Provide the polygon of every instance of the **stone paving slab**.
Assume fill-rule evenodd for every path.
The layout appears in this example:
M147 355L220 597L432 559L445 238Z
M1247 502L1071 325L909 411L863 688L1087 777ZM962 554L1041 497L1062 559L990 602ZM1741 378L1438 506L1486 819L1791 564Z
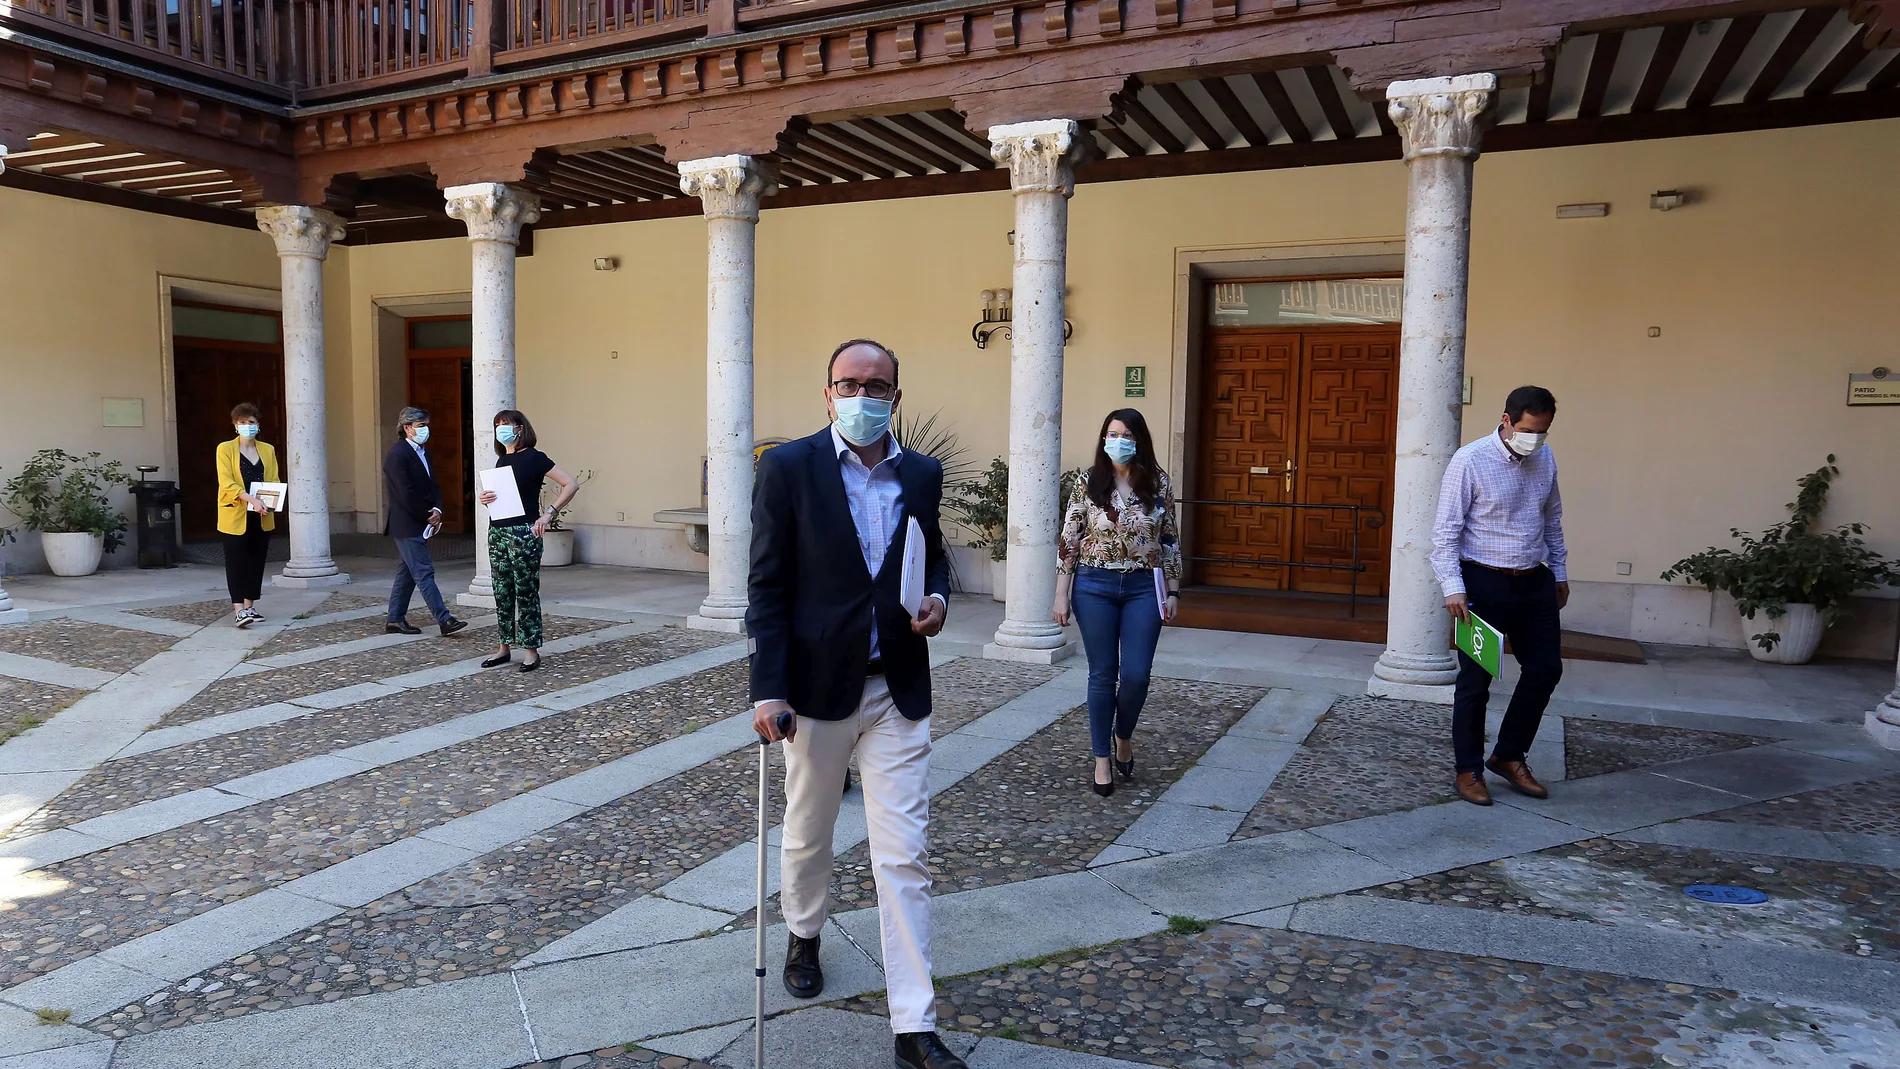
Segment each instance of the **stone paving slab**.
M114 1052L114 1044L107 1042L93 1042L48 1051L0 1058L0 1069L108 1069Z
M1763 736L1692 730L1657 725L1629 724L1579 718L1565 721L1566 741L1566 779L1577 779L1643 767L1669 761L1766 744L1777 740Z
M1775 746L1765 746L1752 749L1648 766L1646 771L1652 774L1729 792L1758 800L1837 786L1870 778L1870 770L1863 766Z
M60 1047L96 1041L98 1037L72 1024L58 1025L44 1025L30 1009L0 1003L0 1058L27 1055Z
M1180 915L1206 920L1245 914L1292 903L1313 895L1338 893L1404 878L1403 872L1309 833L1301 831L1236 841L1217 847L1128 862L1095 870L1110 883L1165 915Z
M81 691L97 690L117 677L115 672L76 666L48 659L0 651L0 675L16 680L44 684Z
M526 964L541 964L611 952L643 948L718 929L734 919L736 915L648 894L523 959ZM717 1050L691 1056L708 1057ZM661 1047L669 1052L685 1053L669 1047Z
M1522 810L1504 806L1478 807L1461 801L1313 829L1313 834L1399 870L1411 873L1434 872L1542 849L1573 841L1579 836L1575 827Z
M1499 805L1525 808L1540 816L1570 824L1590 832L1612 834L1665 821L1727 809L1751 801L1750 797L1652 774L1648 769L1602 775L1565 784L1545 800L1526 799L1502 790L1493 793Z
M751 1048L752 1021L747 1020L645 1040L644 1044L647 1048L675 1056L698 1060L711 1059L741 1036L746 1037L746 1047Z
M817 1006L769 1019L765 1029L765 1065L806 1069L863 1069L868 1065L881 1066L890 1062L893 1041L889 1020L884 1017ZM720 1069L750 1069L754 1065L755 1041L749 1025L709 1060ZM978 1037L945 1031L942 1035L947 1047L961 1056L968 1056L976 1045Z
M196 624L108 609L77 610L67 614L66 619L92 623L176 639L193 636L204 625Z
M1756 826L1789 827L1820 831L1900 837L1900 776L1885 776L1845 786L1804 792L1708 814L1706 819Z
M126 610L129 614L204 626L215 624L230 619L232 615L231 603L220 599L147 607Z
M1147 807L1140 817L1095 859L1089 862L1089 867L1098 867L1109 850L1133 850L1143 853L1161 853L1202 848L1228 842L1245 815L1217 808L1177 803L1165 797ZM1125 855L1116 855L1121 860L1130 859Z
M1712 819L1675 821L1617 834L1618 840L1653 843L1703 850L1750 853L1848 863L1900 870L1900 837L1869 835L1726 822Z

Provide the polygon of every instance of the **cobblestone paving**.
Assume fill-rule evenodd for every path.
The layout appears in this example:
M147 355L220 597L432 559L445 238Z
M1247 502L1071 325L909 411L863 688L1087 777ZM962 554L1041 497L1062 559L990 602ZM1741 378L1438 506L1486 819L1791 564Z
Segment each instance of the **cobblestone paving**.
M642 691L644 719L632 696L555 716L49 867L33 875L21 897L0 904L6 923L0 939L0 984L10 986L106 948L405 837L636 750L661 737L657 725L678 724L682 732L740 710L745 705L745 666L739 663Z
M0 676L0 743L40 723L85 695L86 691L32 681Z
M1577 779L1760 745L1776 740L1754 736L1575 718L1564 720L1565 769L1569 779Z
M418 640L385 648L245 676L225 678L200 691L194 698L164 716L162 724L171 726L254 707L450 663L492 652L495 633L491 627L472 628L444 640L430 633ZM548 616L545 629L548 640L591 632L611 625L602 622L569 617ZM381 632L379 626L355 637Z
M1715 990L1508 961L1218 924L1195 936L1162 934L1103 949L939 982L939 1018L944 1027L1022 1039L1110 1056L1194 1069L1271 1066L1295 1069L1347 1066L1626 1067L1706 1065L1732 1067L1734 1060L1710 1060L1738 1041L1768 1052L1814 1050L1817 1021L1812 1014ZM848 1002L845 1008L880 1012L881 997ZM1752 1064L1817 1065L1806 1059Z
M165 619L201 626L205 626L232 619L231 603L222 599L130 610L132 614L152 618Z
M1866 834L1900 837L1900 775L1852 785L1813 791L1706 815L1698 819L1805 829L1831 833Z
M88 1026L114 1037L498 972L749 838L756 754L748 747L390 895L184 980L160 996L127 1006ZM684 724L647 724L639 733L654 741Z
M492 671L328 711L315 711L297 718L114 761L99 766L37 816L22 833L60 827L152 799L179 794L249 774L664 661L720 644L722 639L681 628L670 627L549 658L538 672Z
M0 628L0 651L50 660L69 665L120 673L127 672L179 641L173 637L65 618L57 618Z
M1025 693L1056 678L1063 670L1055 667L1018 664L974 658L959 658L932 670L933 705L931 719L932 738L939 738L962 727Z
M247 659L257 660L385 634L385 618L377 616L288 629L272 637L250 653ZM411 610L406 619L413 627L432 628L437 624L431 614L424 608ZM472 628L470 634L478 633Z
M1368 889L1364 894L1424 903L1520 913L1618 926L1638 925L1726 940L1744 940L1900 960L1900 874L1872 867L1594 839L1568 846ZM1758 907L1706 905L1684 896L1682 887L1705 883L1746 885L1768 893L1770 901Z
M716 1069L712 1065L693 1059L665 1054L626 1045L556 1059L530 1063L513 1069Z
M1345 697L1336 702L1275 780L1273 787L1251 811L1233 838L1246 838L1420 807L1451 799L1450 709L1442 706L1367 697Z

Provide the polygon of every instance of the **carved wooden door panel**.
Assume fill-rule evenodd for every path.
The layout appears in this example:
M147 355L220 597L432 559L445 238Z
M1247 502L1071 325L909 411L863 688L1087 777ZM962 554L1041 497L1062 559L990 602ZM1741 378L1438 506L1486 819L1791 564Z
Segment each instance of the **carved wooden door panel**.
M179 474L181 535L186 540L205 540L217 538L218 490L215 457L217 445L234 437L229 411L238 403L251 402L260 410L260 438L276 447L280 463L287 468L293 461L286 448L287 428L283 396L283 356L276 348L239 343L180 339L175 342L174 359Z
M467 403L464 381L464 361L459 354L422 356L412 349L407 362L409 403L430 413L431 435L426 447L429 465L443 496L444 532L458 534L469 531L469 504L464 488L472 477L467 458L469 432L464 415Z
M1217 330L1212 333L1203 397L1196 499L1225 502L1276 502L1290 500L1291 489L1282 475L1294 453L1298 401L1300 335L1256 330ZM1293 534L1288 509L1209 505L1191 509L1197 555L1201 557L1289 561ZM1194 578L1201 583L1285 590L1290 579L1287 567L1202 562Z
M1302 382L1298 415L1296 499L1307 504L1357 504L1384 510L1391 501L1398 378L1398 338L1395 332L1343 332L1302 335ZM1353 561L1353 513L1302 508L1294 525L1295 558L1306 562L1347 566ZM1360 594L1385 595L1389 558L1388 525L1370 526L1362 512L1359 523L1358 559L1365 567L1356 586ZM1293 588L1308 592L1347 593L1351 587L1350 572L1319 568L1294 568Z

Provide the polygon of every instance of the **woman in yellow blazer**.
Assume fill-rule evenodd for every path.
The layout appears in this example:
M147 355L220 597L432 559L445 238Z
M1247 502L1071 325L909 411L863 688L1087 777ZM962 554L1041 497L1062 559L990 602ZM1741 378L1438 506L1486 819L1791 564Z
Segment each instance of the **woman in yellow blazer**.
M228 588L237 627L245 628L264 619L253 605L260 598L270 533L274 528L273 503L268 504L249 492L255 482L281 482L277 458L273 446L259 440L258 408L249 402L236 405L230 413L237 436L217 446L216 465L218 480L218 527L223 545Z

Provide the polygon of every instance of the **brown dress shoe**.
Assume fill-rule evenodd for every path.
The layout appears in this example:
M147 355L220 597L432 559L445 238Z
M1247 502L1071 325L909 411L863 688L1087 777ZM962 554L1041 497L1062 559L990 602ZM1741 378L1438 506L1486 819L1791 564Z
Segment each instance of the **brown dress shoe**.
M1506 780L1514 791L1530 797L1541 799L1547 799L1550 793L1531 773L1525 761L1501 761L1494 757L1487 760L1485 764L1487 769Z
M1481 775L1477 773L1458 773L1456 777L1456 791L1462 799L1477 805L1488 806L1493 805L1493 799Z

